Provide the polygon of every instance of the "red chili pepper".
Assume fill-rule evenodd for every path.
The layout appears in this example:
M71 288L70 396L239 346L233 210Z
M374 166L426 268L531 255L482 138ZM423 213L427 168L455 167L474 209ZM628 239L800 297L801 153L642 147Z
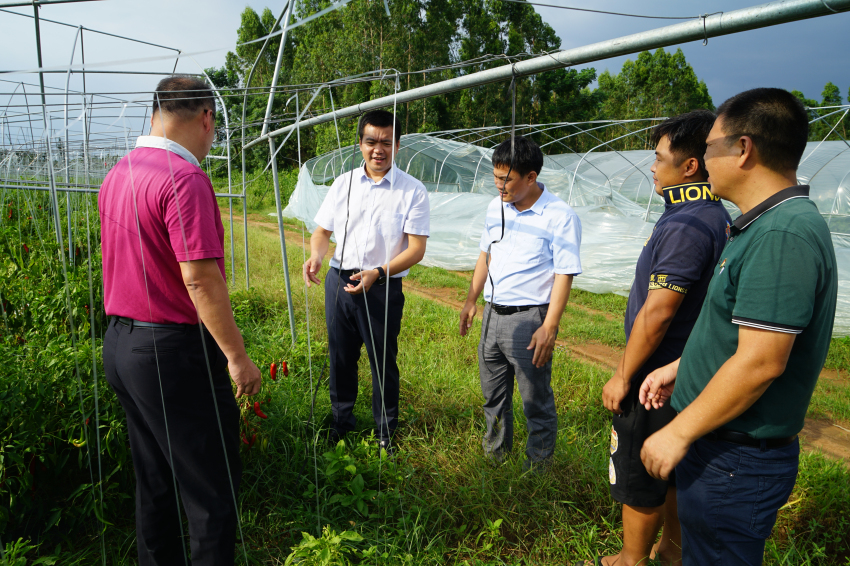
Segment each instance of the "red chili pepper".
M256 415L263 419L269 418L264 414L260 408L260 403L255 401L254 406L254 411Z
M241 438L242 438L242 442L247 445L249 445L250 444L246 436L243 434Z
M268 398L266 401L266 403L270 403L271 402L271 398Z
M288 366L286 361L283 361L282 364L282 372L285 377L288 377L289 373Z
M270 376L272 380L276 380L277 368L277 363L273 362L270 367Z
M25 244L23 244L24 251L27 253L29 253L29 249L27 245Z
M85 422L86 425L89 425L90 421L90 418L87 418Z
M254 433L251 438L250 441L249 445L249 449L253 446L256 440L257 435Z

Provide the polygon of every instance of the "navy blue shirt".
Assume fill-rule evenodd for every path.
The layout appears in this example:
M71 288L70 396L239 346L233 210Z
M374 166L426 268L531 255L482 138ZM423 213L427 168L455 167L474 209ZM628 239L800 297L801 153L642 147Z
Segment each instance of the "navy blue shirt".
M713 272L727 239L731 218L719 198L712 194L708 183L696 183L664 187L665 211L657 222L639 257L627 306L624 326L627 340L637 316L644 304L650 290L665 288L684 294L684 299L659 346L634 378L644 375L679 358L699 315Z

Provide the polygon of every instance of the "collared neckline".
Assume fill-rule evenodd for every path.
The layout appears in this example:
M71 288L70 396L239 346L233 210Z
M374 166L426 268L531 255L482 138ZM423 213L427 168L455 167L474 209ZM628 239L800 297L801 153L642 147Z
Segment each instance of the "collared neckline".
M545 208L549 200L548 195L549 191L547 191L544 184L538 181L537 183L542 192L534 204L529 208L523 211L519 211L516 207L514 203L504 203L505 206L512 206L517 213L518 214L529 211L533 212L538 215L542 215Z
M196 167L200 167L198 160L194 155L181 145L164 137L147 135L149 136L138 136L135 147L138 148L153 148L167 150L177 155Z
M394 170L396 170L396 176L399 170L394 162L391 167L379 182L375 182L367 173L365 163L361 170L361 176L360 178L361 182L364 180L368 181L371 185L378 186L385 182L391 183L391 176Z
M700 182L696 183L686 183L661 188L666 206L674 206L685 203L704 200L714 202L719 202L720 198L714 195L711 191L710 183L704 182Z
M807 185L797 185L782 190L769 197L754 207L746 213L741 215L734 220L732 224L732 228L736 233L744 230L762 215L768 211L788 200L796 198L808 198L810 187Z

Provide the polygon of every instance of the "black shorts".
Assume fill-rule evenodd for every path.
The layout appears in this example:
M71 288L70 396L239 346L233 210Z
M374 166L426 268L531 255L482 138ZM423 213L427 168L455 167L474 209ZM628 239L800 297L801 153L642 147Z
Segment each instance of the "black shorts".
M631 390L621 404L622 414L613 416L610 450L609 471L610 492L613 499L621 503L634 507L657 507L664 504L668 487L675 487L675 475L672 471L669 480L658 480L648 474L640 458L640 454L644 441L651 435L670 423L678 413L668 403L660 409L646 410L638 401L639 386L644 382L642 378L633 380Z

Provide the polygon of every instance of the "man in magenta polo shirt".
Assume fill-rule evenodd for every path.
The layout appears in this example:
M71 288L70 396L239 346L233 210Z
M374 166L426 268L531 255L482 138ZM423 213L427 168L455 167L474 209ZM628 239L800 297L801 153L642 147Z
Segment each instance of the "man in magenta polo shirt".
M237 385L236 396L256 394L260 386L260 371L247 356L242 337L234 321L225 280L222 225L211 182L199 166L215 140L215 100L208 84L193 78L176 76L161 80L154 95L150 135L137 138L136 148L115 165L104 180L98 200L101 219L105 309L112 319L104 339L103 354L106 377L124 408L137 484L136 516L139 565L187 564L187 555L182 539L181 501L188 520L192 565L234 564L236 522L236 500L241 474L238 429L239 412L229 379Z

